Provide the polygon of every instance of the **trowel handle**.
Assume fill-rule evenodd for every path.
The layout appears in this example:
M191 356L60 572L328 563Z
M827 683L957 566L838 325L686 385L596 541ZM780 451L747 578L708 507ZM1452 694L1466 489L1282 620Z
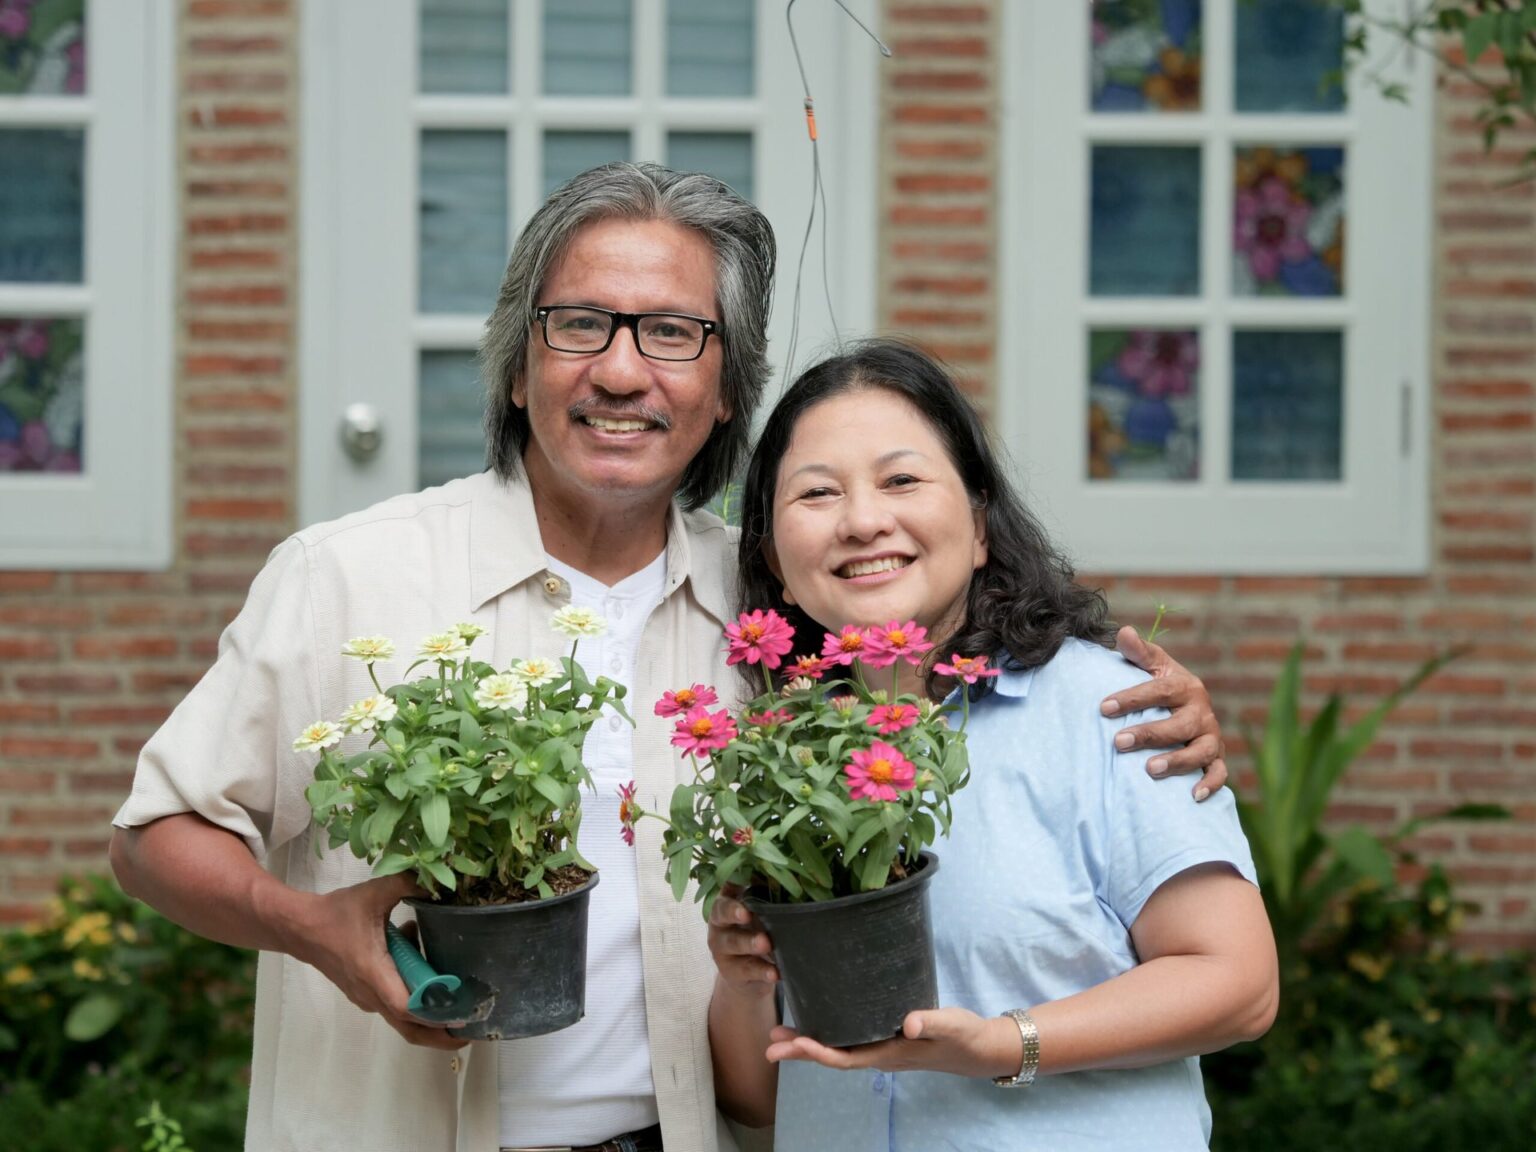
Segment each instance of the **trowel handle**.
M457 977L450 975L439 975L399 928L392 922L386 924L386 942L389 953L399 973L415 1001L417 993L431 987L442 987L451 992L457 991L460 983Z

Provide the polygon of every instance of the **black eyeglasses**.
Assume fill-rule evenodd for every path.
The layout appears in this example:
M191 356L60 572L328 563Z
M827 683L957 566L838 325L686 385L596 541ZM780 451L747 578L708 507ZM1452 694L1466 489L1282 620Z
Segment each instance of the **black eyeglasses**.
M641 355L663 361L690 361L701 357L710 334L720 335L718 322L683 314L661 313L626 313L593 307L556 305L535 308L534 317L541 327L546 345L553 350L579 354L596 354L606 351L619 327L629 327Z

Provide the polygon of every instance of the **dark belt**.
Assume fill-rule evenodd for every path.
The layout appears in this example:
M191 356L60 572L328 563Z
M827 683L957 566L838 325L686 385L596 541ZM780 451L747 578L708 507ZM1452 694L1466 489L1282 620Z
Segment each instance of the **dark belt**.
M530 1146L504 1147L500 1152L664 1152L660 1125L656 1124L649 1127L616 1136L599 1144L578 1146Z

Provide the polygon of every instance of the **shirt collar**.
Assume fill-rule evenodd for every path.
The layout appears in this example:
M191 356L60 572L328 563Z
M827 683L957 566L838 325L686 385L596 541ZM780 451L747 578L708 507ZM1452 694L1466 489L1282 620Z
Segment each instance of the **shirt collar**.
M509 589L544 572L547 564L530 487L522 476L506 480L489 471L477 475L472 507L470 553L472 607L477 609ZM667 537L667 596L687 582L699 604L723 625L729 620L726 571L727 536L723 527L713 517L685 516L675 501L670 507Z

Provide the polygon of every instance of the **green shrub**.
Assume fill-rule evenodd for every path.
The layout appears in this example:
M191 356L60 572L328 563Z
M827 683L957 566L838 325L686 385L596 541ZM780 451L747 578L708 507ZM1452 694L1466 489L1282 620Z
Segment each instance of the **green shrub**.
M138 1149L145 1135L133 1125L159 1099L164 1113L180 1121L192 1149L238 1148L244 1126L254 993L254 955L189 934L100 877L65 882L41 921L0 935L0 1132L26 1132L28 1150Z

